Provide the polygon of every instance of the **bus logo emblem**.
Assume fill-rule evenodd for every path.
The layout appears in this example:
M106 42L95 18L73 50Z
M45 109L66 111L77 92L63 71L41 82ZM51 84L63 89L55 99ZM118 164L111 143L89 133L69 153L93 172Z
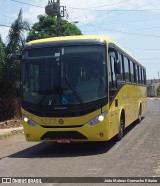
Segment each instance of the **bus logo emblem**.
M59 124L64 124L64 120L63 119L59 119Z

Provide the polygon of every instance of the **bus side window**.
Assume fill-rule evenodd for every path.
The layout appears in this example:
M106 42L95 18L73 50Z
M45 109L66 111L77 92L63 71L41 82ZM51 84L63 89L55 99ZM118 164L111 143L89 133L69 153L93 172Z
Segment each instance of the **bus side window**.
M135 81L138 85L138 67L136 63L135 66Z
M146 73L145 69L143 69L144 79L144 83L146 86Z
M144 84L144 73L142 67L141 69L141 75L142 79L141 80L141 84Z
M131 82L134 83L136 82L135 75L135 65L131 60L130 63L130 72L131 78Z
M137 73L136 69L137 65L134 63L133 62L134 74L134 83L137 83Z
M120 63L121 73L122 74L118 74L117 77L117 81L125 81L124 67L123 58L123 57L118 51L118 59Z
M139 69L139 83L142 84L142 70L140 66Z
M109 82L110 80L110 87L112 88L116 88L116 78L114 69L115 59L114 57L109 55L109 59L110 73L109 74L110 78Z
M140 75L139 70L139 66L137 64L137 84L140 84Z
M124 64L125 74L125 78L126 82L130 82L130 74L129 65L129 61L124 55Z

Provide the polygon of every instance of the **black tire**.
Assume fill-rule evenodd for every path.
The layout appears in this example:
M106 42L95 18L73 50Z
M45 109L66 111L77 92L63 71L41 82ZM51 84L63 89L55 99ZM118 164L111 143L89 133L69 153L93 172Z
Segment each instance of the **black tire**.
M139 110L139 115L137 120L136 121L137 124L140 124L142 119L142 109L141 104Z
M124 135L124 120L122 116L121 115L120 124L119 132L116 137L116 141L120 141L123 137Z

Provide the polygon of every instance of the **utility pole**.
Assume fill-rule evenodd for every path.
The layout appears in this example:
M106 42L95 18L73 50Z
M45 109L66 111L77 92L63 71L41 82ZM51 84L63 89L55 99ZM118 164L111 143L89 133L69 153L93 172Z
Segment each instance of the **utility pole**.
M46 5L45 9L45 13L49 16L55 17L56 15L57 17L57 36L61 36L62 35L61 30L61 18L64 17L65 12L65 8L64 6L60 6L60 0L54 1L56 0L48 0L48 5Z
M57 36L61 36L61 19L60 10L59 13L57 16ZM59 5L60 8L60 0L57 0L57 4Z

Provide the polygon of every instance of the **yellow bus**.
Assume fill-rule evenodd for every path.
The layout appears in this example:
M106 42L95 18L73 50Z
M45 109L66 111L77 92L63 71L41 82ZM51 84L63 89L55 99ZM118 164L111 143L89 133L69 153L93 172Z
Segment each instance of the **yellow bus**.
M69 36L65 37L57 37L37 40L27 43L24 49L22 57L21 78L21 88L22 120L26 141L53 141L59 143L81 142L92 141L107 141L116 136L117 140L121 140L124 134L124 129L135 121L140 122L142 116L146 110L146 71L144 67L127 52L109 38L104 36Z

